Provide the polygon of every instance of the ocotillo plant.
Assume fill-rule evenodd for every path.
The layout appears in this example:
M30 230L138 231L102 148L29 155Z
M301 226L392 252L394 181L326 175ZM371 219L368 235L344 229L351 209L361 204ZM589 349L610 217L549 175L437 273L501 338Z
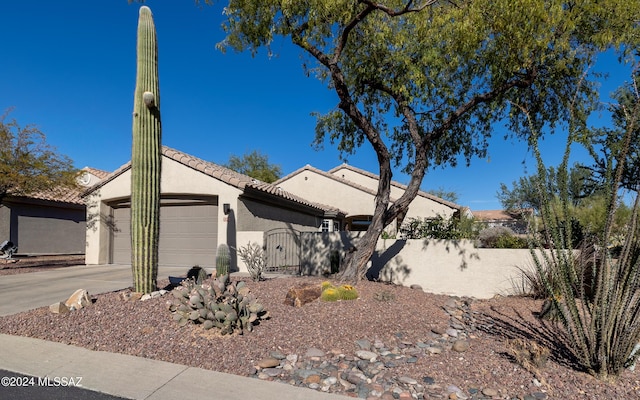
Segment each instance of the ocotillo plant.
M151 11L147 6L141 6L139 13L137 40L137 64L136 85L134 97L132 152L131 171L131 256L134 290L143 293L148 293L156 289L158 257L159 214L161 159L161 124L159 107L160 103L158 73L156 32Z

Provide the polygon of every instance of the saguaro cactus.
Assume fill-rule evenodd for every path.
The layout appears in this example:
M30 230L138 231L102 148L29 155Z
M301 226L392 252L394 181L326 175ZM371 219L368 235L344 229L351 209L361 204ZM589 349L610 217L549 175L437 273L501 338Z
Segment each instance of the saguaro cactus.
M159 208L160 194L161 150L161 130L159 85L158 76L156 32L151 11L147 6L141 6L139 13L137 40L137 69L134 99L131 172L131 259L134 287L137 292L148 293L156 290L158 267Z

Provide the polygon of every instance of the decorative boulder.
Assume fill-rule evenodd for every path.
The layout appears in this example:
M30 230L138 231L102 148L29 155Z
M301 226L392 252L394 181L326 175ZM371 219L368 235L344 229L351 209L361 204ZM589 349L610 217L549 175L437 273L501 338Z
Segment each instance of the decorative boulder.
M49 306L50 313L51 312L57 314L65 314L70 312L69 308L62 302L58 302Z
M66 306L71 310L77 310L88 306L92 304L92 301L87 290L83 289L78 289L73 293L65 303Z
M127 301L134 302L140 300L143 294L138 292L125 291L120 293L120 297L123 301Z
M284 304L297 307L301 307L306 304L311 302L319 298L321 294L322 288L318 285L312 285L310 286L306 286L295 288L291 288L288 292L285 299Z

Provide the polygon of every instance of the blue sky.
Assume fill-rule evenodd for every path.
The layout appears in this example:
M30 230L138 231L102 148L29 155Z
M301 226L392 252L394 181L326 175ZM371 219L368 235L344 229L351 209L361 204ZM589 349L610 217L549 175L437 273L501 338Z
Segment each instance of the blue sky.
M225 37L221 28L223 4L199 7L192 0L174 1L149 0L145 3L152 9L158 34L161 108L163 128L163 144L208 161L225 164L231 156L257 150L265 154L287 174L307 164L325 171L340 164L338 151L328 143L321 152L312 147L315 123L312 112L324 113L336 107L337 97L314 77L307 78L302 70L299 51L285 42L274 47L275 58L262 54L252 58L248 53L220 52L214 46ZM88 166L112 172L130 159L131 130L136 61L135 46L139 4L121 0L4 1L0 8L0 36L3 40L0 68L0 113L13 107L9 118L15 118L21 126L33 124L46 134L47 142L72 159L78 168ZM491 142L487 159L474 159L471 165L428 171L422 186L424 190L442 188L459 194L458 203L476 210L501 208L495 196L501 182L510 183L524 174L523 161L530 162L531 157L523 143L503 140L504 130L498 126ZM347 161L353 166L379 173L375 155L366 144ZM558 136L545 139L543 150L551 162L557 162L565 141ZM623 69L616 66L612 77L601 84L605 96L630 75ZM597 66L601 69L611 69L614 61L610 57ZM396 170L393 179L407 184L408 178Z

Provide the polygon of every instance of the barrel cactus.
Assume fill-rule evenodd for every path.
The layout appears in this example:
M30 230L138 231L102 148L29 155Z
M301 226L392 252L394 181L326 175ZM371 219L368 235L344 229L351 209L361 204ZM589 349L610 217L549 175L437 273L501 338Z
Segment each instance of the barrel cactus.
M173 299L167 302L168 308L173 314L173 319L181 326L191 323L196 324L201 324L205 330L215 328L219 329L221 334L241 334L253 331L253 326L264 320L269 318L269 314L250 291L244 281L230 282L228 275L218 277L209 283L197 284L192 280L185 280L181 286L172 291Z
M321 283L321 299L325 301L352 300L356 300L359 296L357 291L354 286L348 285L342 285L338 287L333 286L329 281L325 281Z
M335 301L340 300L340 295L337 289L333 287L328 287L321 292L321 294L320 298L325 301Z
M139 12L137 39L137 68L133 118L131 172L131 260L134 290L143 293L149 293L155 290L157 285L160 189L161 157L161 129L156 32L150 8L142 6Z
M359 297L358 293L354 287L350 285L342 285L337 288L339 295L339 296L341 300L354 300L358 298Z
M227 245L223 243L218 246L216 257L216 275L220 277L229 274L230 258L230 254L229 249Z

